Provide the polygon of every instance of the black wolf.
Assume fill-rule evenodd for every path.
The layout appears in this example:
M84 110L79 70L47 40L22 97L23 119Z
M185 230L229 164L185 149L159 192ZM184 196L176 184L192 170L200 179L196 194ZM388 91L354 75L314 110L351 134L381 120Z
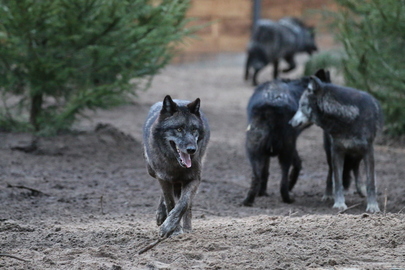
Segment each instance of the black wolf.
M202 162L210 136L210 131L207 120L200 108L200 99L198 98L192 102L181 100L172 100L171 96L166 96L163 102L159 102L153 105L150 110L143 128L144 152L147 163L147 168L150 175L159 180L163 193L161 197L156 216L158 226L160 226L160 231L159 233L161 237L168 237L174 232L178 234L192 229L191 222L192 214L191 212L192 202L200 183L201 178ZM183 226L179 225L182 218L183 220ZM174 198L178 198L177 203Z
M293 70L296 66L294 59L295 53L305 52L311 55L311 54L318 49L315 43L314 31L313 27L308 27L299 19L291 17L286 17L281 19L277 22L263 19L258 21L247 49L247 59L245 69L245 80L249 80L250 68L254 68L253 79L253 85L257 85L257 78L258 72L270 63L273 63L273 77L275 80L278 76L278 67L280 59L285 59L290 66L282 71L287 72Z
M247 109L248 117L248 126L246 134L246 150L252 169L252 174L251 186L246 197L242 204L246 206L251 206L254 202L255 197L266 195L267 185L269 174L269 170L270 158L277 156L282 170L282 176L280 188L281 195L284 202L289 203L294 202L289 193L293 188L298 178L301 167L301 160L296 149L296 140L301 131L307 127L293 128L289 123L289 121L297 111L300 97L306 88L309 82L309 77L305 77L295 80L276 80L262 84L256 88L249 101ZM324 81L327 75L324 70L320 70L315 74ZM289 174L291 164L293 168Z
M344 196L342 182L345 159L350 162L354 172L356 184L358 181L358 168L361 161L364 160L366 170L367 202L367 207L366 211L375 212L380 212L376 197L376 190L374 164L374 152L373 143L376 136L382 129L383 121L383 117L381 107L378 101L368 93L355 89L322 82L317 77L311 77L308 87L301 97L298 110L291 121L292 126L298 127L309 122L315 123L323 129L327 138L325 146L330 146L330 163L332 164L333 184L328 182L325 197L330 197L334 196L334 203L333 207L342 210L347 209Z

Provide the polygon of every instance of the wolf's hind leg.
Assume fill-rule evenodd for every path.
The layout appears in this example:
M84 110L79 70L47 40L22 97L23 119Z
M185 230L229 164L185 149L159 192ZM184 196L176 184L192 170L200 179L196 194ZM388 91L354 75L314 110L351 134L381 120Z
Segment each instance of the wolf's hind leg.
M248 55L245 66L245 73L244 78L246 82L249 79L251 63L251 59L252 57L250 52L248 52Z
M332 148L332 157L333 173L334 199L334 203L333 208L336 208L340 210L346 210L347 208L345 201L343 190L342 175L343 175L344 155L342 152Z
M163 195L162 195L160 199L160 200L156 213L156 217L157 225L160 226L165 220L167 216L167 211Z
M289 153L281 153L278 158L279 158L279 162L281 167L282 172L282 176L280 188L280 192L282 197L283 202L287 203L291 203L295 201L294 200L291 195L290 197L289 180L289 175L288 177L289 170L292 164L293 156Z
M267 184L269 173L269 169L270 157L263 154L257 153L253 153L249 155L249 159L251 163L252 171L253 177L252 175L251 185L249 189L248 193L246 197L242 203L245 206L252 206L254 202L255 198L260 192L262 196L265 194L267 188Z
M380 211L376 197L375 173L374 156L374 152L373 145L371 145L366 154L364 158L364 162L366 171L367 199L367 206L366 211L368 211L372 213L380 212Z
M299 174L302 168L302 162L298 154L297 150L294 150L293 159L293 167L290 173L289 178L289 191L291 191L295 185L297 181Z
M359 161L353 165L353 172L355 180L356 190L360 197L365 197L366 191L367 193L365 186L363 185L362 184L360 180L359 170L361 159Z
M328 169L328 173L326 181L326 187L325 192L322 198L322 201L333 200L333 182L332 178L333 174L331 165L329 165Z
M328 166L328 172L326 180L326 187L325 192L322 198L322 201L333 200L333 178L332 180L333 175L333 171L331 147L331 140L328 134L324 131L323 134L324 148L326 156L326 158Z
M259 69L255 68L254 70L252 82L253 84L253 86L257 86L258 85L257 76L258 78L258 73L259 73L261 69Z
M284 58L289 65L289 67L285 69L282 70L284 74L285 73L288 72L296 68L296 64L294 59L294 55L289 55Z
M267 192L267 188L269 175L270 157L266 156L268 157L264 157L264 166L261 172L261 180L259 189L258 194L259 198L261 196L269 196Z

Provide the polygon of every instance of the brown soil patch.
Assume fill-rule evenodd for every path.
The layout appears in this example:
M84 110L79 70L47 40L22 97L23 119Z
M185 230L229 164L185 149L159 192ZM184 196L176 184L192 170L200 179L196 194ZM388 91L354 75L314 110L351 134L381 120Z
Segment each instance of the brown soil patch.
M28 154L9 148L30 142L30 135L0 133L0 240L1 253L7 253L29 261L25 262L8 257L0 257L0 268L9 269L293 269L405 269L405 198L405 147L376 145L376 166L380 206L384 213L373 215L364 213L367 201L354 193L354 186L346 196L348 206L359 205L342 214L331 208L332 202L321 202L327 171L325 156L322 146L322 131L314 126L304 132L299 139L298 146L303 162L303 170L294 191L296 201L292 204L282 204L279 193L280 171L276 159L272 160L268 192L271 196L258 198L253 207L240 207L250 183L250 169L245 155L244 142L246 123L246 105L253 88L242 80L244 54L219 56L206 62L173 65L166 68L154 81L151 89L141 94L134 104L120 107L110 111L99 111L91 116L91 120L81 122L77 127L81 132L75 135L63 135L51 138L40 138L37 151ZM137 255L140 249L157 239L157 228L154 215L160 193L158 183L147 174L142 154L141 128L150 105L162 99L168 93L174 98L193 100L199 96L202 101L201 106L209 118L212 135L203 172L203 179L194 204L193 233L168 239L141 255ZM20 185L36 189L41 193L9 186ZM269 71L264 71L260 78L261 82L268 79ZM288 76L298 76L300 70Z

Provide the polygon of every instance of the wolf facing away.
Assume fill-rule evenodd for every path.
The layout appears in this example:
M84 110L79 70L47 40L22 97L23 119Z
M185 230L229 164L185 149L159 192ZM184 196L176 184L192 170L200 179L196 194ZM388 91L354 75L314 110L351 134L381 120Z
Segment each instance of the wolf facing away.
M247 58L245 68L245 80L249 79L251 69L254 69L252 82L254 86L258 85L257 78L259 71L270 63L273 63L273 79L278 78L278 72L279 60L284 59L290 66L282 71L287 73L297 67L293 56L297 53L305 52L311 55L317 48L315 41L314 29L305 25L301 20L291 17L285 17L276 22L271 20L263 19L259 20L253 32L247 51Z
M201 180L202 160L205 154L210 135L210 131L207 119L204 114L200 109L200 99L198 98L192 102L181 100L173 100L169 95L164 98L163 102L158 102L151 107L143 128L144 155L146 159L148 171L150 175L158 180L163 192L157 209L156 218L157 224L160 228L159 235L162 237L168 237L173 233L178 234L191 231L192 227L191 221L192 217L192 202ZM181 219L183 220L183 226L180 225Z
M246 133L246 150L252 169L252 176L251 185L247 195L242 204L246 206L251 206L254 202L256 196L262 196L266 195L267 186L269 174L269 166L271 157L278 157L282 172L280 191L283 201L287 203L292 203L293 199L289 194L296 182L301 168L301 160L296 149L296 141L299 133L307 127L293 128L288 122L297 110L300 97L306 88L309 81L309 77L305 77L297 80L276 80L262 84L256 88L249 101L247 110L248 116L248 127ZM320 70L315 74L324 80L327 75L324 70ZM291 165L293 169L289 173Z
M366 211L372 212L380 212L376 196L376 188L374 154L373 141L382 128L383 124L383 117L381 107L378 101L368 93L355 89L322 82L317 78L312 76L307 89L303 94L299 102L299 109L291 120L292 126L297 127L311 122L321 127L325 132L330 149L330 155L332 167L333 183L327 184L326 192L324 197L334 197L334 203L333 207L342 210L347 209L344 196L342 183L344 166L345 159L349 158L353 163L355 178L358 178L358 167L361 161L364 161L366 176L367 198L367 206Z

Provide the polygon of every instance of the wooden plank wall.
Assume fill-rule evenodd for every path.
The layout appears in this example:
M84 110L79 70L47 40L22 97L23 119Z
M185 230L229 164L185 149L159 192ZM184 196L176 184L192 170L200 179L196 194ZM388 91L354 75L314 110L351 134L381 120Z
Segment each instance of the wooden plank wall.
M198 39L186 39L183 45L178 46L181 50L180 59L184 60L204 57L210 54L222 52L241 52L245 51L249 39L252 22L252 12L253 0L192 0L187 16L195 18L191 25L197 25L211 22L208 26L201 30L197 33ZM332 9L337 9L333 0L262 0L262 4L261 17L276 20L285 16L295 16L301 18L307 23L311 25L315 25L319 24L320 16L309 12L309 10L325 8Z

